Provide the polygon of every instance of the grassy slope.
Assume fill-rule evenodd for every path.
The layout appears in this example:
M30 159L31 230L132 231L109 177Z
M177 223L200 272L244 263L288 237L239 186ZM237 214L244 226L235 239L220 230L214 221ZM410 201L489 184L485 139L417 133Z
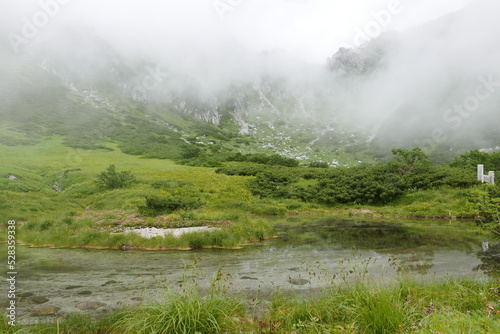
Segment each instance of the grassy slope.
M224 240L197 242L227 246L234 246L241 242L263 237L270 232L269 227L253 216L304 212L328 215L371 217L377 218L382 216L405 217L473 218L476 213L468 206L464 190L446 188L409 193L393 204L378 207L350 206L327 207L293 200L261 199L252 195L245 185L250 177L230 176L215 173L214 168L203 168L178 165L169 160L157 159L143 159L138 156L123 154L114 143L105 143L111 150L97 150L73 149L63 145L63 137L57 136L41 140L40 144L29 146L0 146L2 153L2 163L0 167L0 215L6 219L13 219L27 224L21 231L21 240L37 244L112 246L117 247L124 244L141 245L147 247L188 247L197 243L186 239L180 243L174 240L150 241L96 234L95 228L111 227L122 221L129 225L168 226L198 225L207 220L209 225L222 221L233 221L227 235L218 236ZM173 194L201 200L205 206L196 210L183 210L158 218L140 217L138 207L145 204L145 196ZM115 164L119 171L127 170L137 177L138 182L129 188L110 190L98 189L94 182L95 176L111 164ZM53 185L57 182L62 191L56 192ZM19 180L8 180L9 175L15 175ZM125 214L133 214L133 218L125 218Z
M138 205L143 205L145 196L155 194L179 193L180 195L199 197L206 205L197 211L183 211L166 216L165 221L202 221L207 220L214 221L227 220L252 226L245 215L247 207L254 210L272 208L273 204L253 198L244 186L245 177L232 177L216 174L212 168L196 168L177 165L168 160L146 159L124 154L117 149L113 151L97 150L69 149L63 145L61 138L52 138L34 146L0 146L2 153L2 163L0 167L0 213L3 218L26 222L28 228L24 233L26 241L38 243L52 243L50 235L66 226L63 222L68 221L74 225L67 227L69 232L78 228L87 229L94 225L90 222L78 224L81 213L92 211L102 212L106 210L114 210L116 215L123 211L132 213L138 211ZM138 179L138 183L126 189L101 190L96 187L93 181L96 175L104 170L110 164L115 164L118 170L130 170ZM115 246L124 240L85 242L75 239L58 240L60 245L75 242L82 244L111 244ZM240 241L258 238L250 236L248 231L239 231L248 234L241 236ZM63 191L57 193L52 186L56 180ZM146 218L147 225L158 225L153 218ZM8 180L9 175L15 175L20 180ZM163 182L160 188L152 186L159 181ZM141 240L133 240L136 245ZM232 245L239 242L233 239Z

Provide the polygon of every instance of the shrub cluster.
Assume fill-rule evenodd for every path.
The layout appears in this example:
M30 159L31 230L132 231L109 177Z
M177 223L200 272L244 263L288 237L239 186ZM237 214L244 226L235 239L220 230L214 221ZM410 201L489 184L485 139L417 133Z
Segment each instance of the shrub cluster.
M472 190L469 195L468 201L473 205L476 210L478 223L490 228L497 233L500 234L500 186L498 185L483 184L482 186Z
M298 167L299 165L299 161L295 159L286 157L278 154L269 155L263 154L246 154L244 155L240 153L236 153L235 155L228 157L227 161L250 162L267 165L275 166Z
M145 206L138 206L141 213L146 215L155 216L163 214L168 214L173 212L177 210L182 210L197 209L203 206L205 204L197 198L186 197L178 195L166 195L162 196L149 196L145 198Z
M471 150L473 151L466 152L454 158L454 159L449 166L471 170L476 170L478 164L484 164L485 170L500 171L500 152L496 152L490 153L482 152L478 150Z
M262 198L275 198L298 199L303 201L330 205L339 204L383 204L388 203L396 199L407 191L414 190L422 190L445 186L466 188L478 184L475 174L462 168L446 166L430 166L427 157L418 148L410 151L399 149L393 151L396 160L379 166L361 166L349 168L292 168L281 166L269 166L253 164L244 164L219 168L217 172L229 175L254 176L248 182L247 186L252 193Z

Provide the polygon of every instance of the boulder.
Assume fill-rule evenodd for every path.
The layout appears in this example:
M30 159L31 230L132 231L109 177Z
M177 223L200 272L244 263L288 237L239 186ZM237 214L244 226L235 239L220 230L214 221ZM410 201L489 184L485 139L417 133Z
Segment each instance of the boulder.
M81 302L75 306L81 310L95 310L99 308L107 305L106 303L95 301L84 301L86 302Z

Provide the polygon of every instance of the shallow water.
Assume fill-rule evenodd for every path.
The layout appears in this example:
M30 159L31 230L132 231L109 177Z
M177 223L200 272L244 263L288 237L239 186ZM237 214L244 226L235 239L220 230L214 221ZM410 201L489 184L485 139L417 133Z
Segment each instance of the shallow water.
M482 241L495 238L477 229L472 223L450 222L418 222L399 224L388 222L363 222L351 220L327 219L300 219L280 220L277 230L280 238L247 246L239 250L204 250L156 252L66 249L55 249L18 247L17 252L18 263L17 294L29 293L34 295L18 300L18 315L26 315L35 309L55 306L61 308L59 314L82 311L76 306L83 301L98 301L107 304L92 312L105 312L126 305L163 299L167 290L178 290L187 285L183 281L194 282L202 287L208 287L218 269L222 269L229 290L245 294L248 299L268 297L273 291L295 289L306 292L325 285L338 284L365 276L378 281L388 281L403 273L424 279L435 277L470 277L483 280L489 271L494 270L497 265L482 249ZM48 301L41 304L33 303L34 296L46 297Z

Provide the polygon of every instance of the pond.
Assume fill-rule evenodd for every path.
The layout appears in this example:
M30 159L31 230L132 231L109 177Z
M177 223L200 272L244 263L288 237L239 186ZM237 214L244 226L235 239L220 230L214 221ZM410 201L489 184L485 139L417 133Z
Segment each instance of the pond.
M290 218L276 221L278 238L246 246L238 250L206 249L202 250L158 252L31 248L18 246L17 253L18 260L17 293L21 298L17 304L19 314L29 320L28 315L36 309L58 307L60 315L75 312L105 312L127 305L133 305L163 298L167 290L181 289L188 282L196 282L201 288L208 287L219 268L227 279L228 289L245 295L250 299L265 299L273 292L294 289L307 293L319 287L334 284L340 284L363 277L379 282L390 281L402 274L408 274L421 279L448 277L469 277L482 280L499 267L498 259L491 250L483 251L484 241L494 246L495 236L477 228L473 223L437 221L423 221L399 223L388 221L369 222L365 221L325 218Z

